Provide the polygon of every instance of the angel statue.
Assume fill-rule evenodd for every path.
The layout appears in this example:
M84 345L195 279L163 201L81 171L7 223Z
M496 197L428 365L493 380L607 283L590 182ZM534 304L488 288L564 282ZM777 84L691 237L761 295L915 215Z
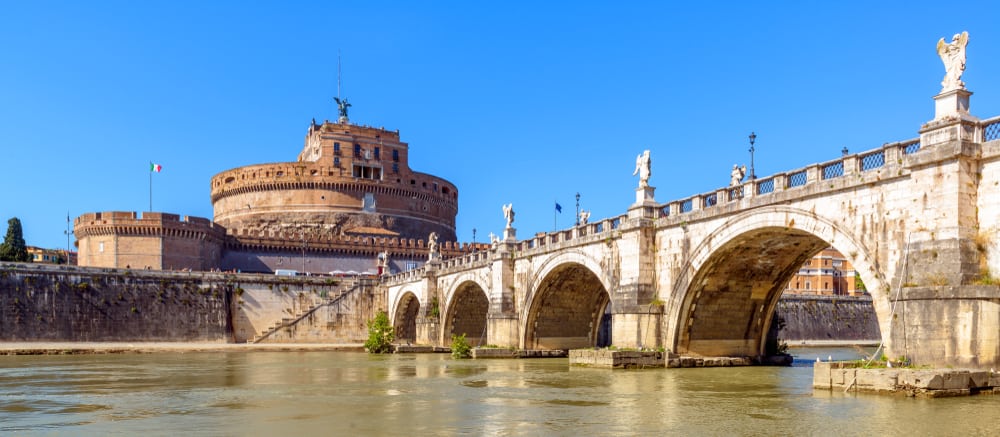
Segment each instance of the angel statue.
M960 34L955 34L952 39L952 43L946 43L943 37L937 42L937 51L946 69L946 73L942 82L942 92L958 89L964 89L965 85L961 80L961 76L964 72L966 61L966 47L968 43L969 36L967 31L964 31Z
M646 150L637 156L636 161L636 166L632 176L639 175L639 187L644 188L649 186L648 182L651 174L651 164L650 151Z
M731 177L730 186L739 186L744 177L746 173L746 167L745 165L741 167L735 164L734 163L733 169L731 173Z
M588 211L582 210L579 215L580 225L584 225L588 224L591 213L592 212Z
M514 221L515 214L511 204L502 205L504 216L506 220L506 228L512 228L512 224Z
M437 259L438 253L438 236L436 232L430 232L428 239L428 243L429 259L433 260Z
M346 120L348 117L348 108L352 106L347 100L346 98L342 100L338 97L333 97L338 106L339 114L339 118Z

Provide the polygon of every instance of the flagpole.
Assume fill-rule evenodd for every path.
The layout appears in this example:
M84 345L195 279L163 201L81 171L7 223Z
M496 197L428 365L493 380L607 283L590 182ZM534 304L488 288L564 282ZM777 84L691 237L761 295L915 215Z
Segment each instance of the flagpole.
M149 207L148 212L152 212L152 172L153 174L152 167L152 162L150 162L149 179Z
M553 231L556 231L557 229L557 209L554 207L553 211L554 221L553 227ZM555 200L553 204L558 205L558 204Z

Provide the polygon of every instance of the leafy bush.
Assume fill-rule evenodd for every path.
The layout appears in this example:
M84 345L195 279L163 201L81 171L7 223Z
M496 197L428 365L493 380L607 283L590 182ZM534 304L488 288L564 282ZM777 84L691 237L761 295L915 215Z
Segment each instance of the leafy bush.
M375 318L367 322L369 336L364 345L367 352L374 354L390 353L392 350L392 343L394 339L394 331L389 321L387 314L383 311L379 311Z
M471 347L466 339L466 334L452 335L451 352L453 358L458 359L467 358L471 357Z

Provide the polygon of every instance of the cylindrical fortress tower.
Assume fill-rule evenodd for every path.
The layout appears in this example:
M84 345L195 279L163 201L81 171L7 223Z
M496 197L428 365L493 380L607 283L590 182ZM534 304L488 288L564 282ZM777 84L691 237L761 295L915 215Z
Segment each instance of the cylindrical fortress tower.
M250 165L221 172L211 179L211 199L214 210L214 220L234 234L259 234L271 231L315 237L332 236L363 236L426 239L431 232L436 232L442 241L454 241L458 192L453 184L439 177L412 171L408 165L408 144L400 141L398 131L351 124L326 122L320 125L312 122L305 138L305 145L296 162Z

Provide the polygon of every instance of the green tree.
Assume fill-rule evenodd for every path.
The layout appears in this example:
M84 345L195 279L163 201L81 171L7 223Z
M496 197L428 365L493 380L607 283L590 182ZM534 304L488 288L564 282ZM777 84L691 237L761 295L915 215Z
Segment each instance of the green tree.
M23 236L21 224L19 219L15 217L8 220L8 228L3 242L0 246L0 261L29 262L31 258L27 251L26 244Z
M394 339L394 331L389 321L387 314L383 311L379 311L375 318L367 322L369 336L367 340L364 344L365 349L370 353L377 354L388 353L392 351L392 342Z

